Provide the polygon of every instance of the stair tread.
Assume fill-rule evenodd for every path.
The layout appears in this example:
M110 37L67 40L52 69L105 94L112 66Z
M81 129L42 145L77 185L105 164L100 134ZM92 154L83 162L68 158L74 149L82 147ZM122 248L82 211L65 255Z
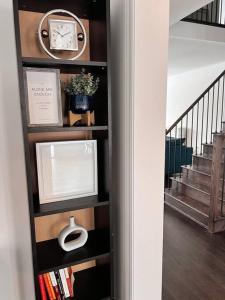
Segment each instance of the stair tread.
M191 156L196 157L197 157L201 159L205 159L211 161L212 161L212 158L209 157L204 155L194 154Z
M182 166L182 169L186 169L199 174L206 176L211 177L211 174L205 172L197 169L193 168L193 166ZM222 182L223 180L222 175L220 179Z
M202 145L209 147L213 147L213 143L202 143ZM225 149L225 147L222 148Z
M183 203L183 204L188 206L196 211L201 214L208 217L209 211L209 207L205 204L192 198L178 192L170 189L171 190L167 189L166 188L165 193L169 196L170 196Z
M213 135L221 136L225 136L225 133L223 132L214 132Z
M185 185L192 188L204 193L208 195L210 194L210 187L202 184L196 183L192 183L184 182L182 176L181 178L179 177L171 177L171 180L173 180L177 182Z
M193 166L182 166L183 169L186 169L191 171L194 172L201 174L206 176L211 177L211 174L207 173L197 169L193 168Z
M193 154L192 156L195 157L202 159L204 159L212 162L212 158L211 158L206 155ZM222 164L225 162L222 160L221 163Z

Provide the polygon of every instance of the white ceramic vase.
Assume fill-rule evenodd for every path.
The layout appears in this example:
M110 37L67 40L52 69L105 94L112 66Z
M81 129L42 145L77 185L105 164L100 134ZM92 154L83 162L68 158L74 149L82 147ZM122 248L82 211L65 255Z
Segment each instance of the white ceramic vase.
M67 251L68 252L84 246L87 241L88 237L88 233L86 229L84 227L80 226L75 223L74 217L70 217L69 221L69 225L64 228L60 233L58 239L59 244L63 250ZM71 241L67 242L65 242L66 237L70 235L72 233L80 233L80 236L77 238Z

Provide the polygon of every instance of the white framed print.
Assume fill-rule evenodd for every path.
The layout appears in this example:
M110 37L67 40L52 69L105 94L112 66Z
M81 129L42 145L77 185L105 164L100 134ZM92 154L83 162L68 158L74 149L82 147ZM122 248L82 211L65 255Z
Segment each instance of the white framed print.
M25 96L26 105L27 121L29 127L44 126L63 126L62 113L61 96L60 73L60 69L36 68L24 68L24 74Z
M66 200L90 196L98 194L98 181L97 158L97 140L84 140L82 141L68 141L58 142L36 143L37 172L38 176L39 202L41 204Z

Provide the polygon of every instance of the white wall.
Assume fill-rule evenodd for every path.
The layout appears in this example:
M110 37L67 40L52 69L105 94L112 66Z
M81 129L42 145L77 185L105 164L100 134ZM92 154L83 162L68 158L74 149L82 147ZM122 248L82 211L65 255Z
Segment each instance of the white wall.
M1 211L0 226L1 230L0 237L0 283L1 299L14 300L34 300L33 287L33 278L31 260L31 250L27 200L24 163L23 142L20 116L18 83L17 78L16 55L15 50L13 20L12 3L7 0L0 0L0 34L3 38L1 43L0 52L0 150L0 168L1 172L0 181L0 205Z
M116 212L118 217L117 238L119 253L117 263L120 273L117 279L119 293L118 300L124 300L161 299L162 255L163 213L164 156L166 90L169 17L169 0L148 1L144 0L116 0L111 2L112 34L113 80L114 142L113 147L114 187L115 193L114 197L117 202Z
M152 299L156 300L161 299L161 280L163 218L164 190L165 125L166 101L167 64L168 54L169 0L135 0L135 43L134 104L134 242L134 300L148 299Z
M212 65L207 67L201 68L175 76L168 77L167 96L167 109L166 126L167 128L174 123L181 114L187 109L216 78L225 68L225 63L221 64Z

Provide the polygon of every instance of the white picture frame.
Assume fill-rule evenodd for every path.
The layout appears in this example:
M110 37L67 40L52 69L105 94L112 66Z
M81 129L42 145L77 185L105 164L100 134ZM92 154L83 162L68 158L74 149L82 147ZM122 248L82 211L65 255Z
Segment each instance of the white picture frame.
M60 126L64 125L63 124L62 111L61 96L60 69L40 68L35 68L23 67L24 77L25 99L27 119L27 123L28 127Z
M38 176L39 202L41 204L62 201L71 199L92 196L98 194L98 179L97 156L97 140L83 140L81 141L71 141L36 143L37 172Z

